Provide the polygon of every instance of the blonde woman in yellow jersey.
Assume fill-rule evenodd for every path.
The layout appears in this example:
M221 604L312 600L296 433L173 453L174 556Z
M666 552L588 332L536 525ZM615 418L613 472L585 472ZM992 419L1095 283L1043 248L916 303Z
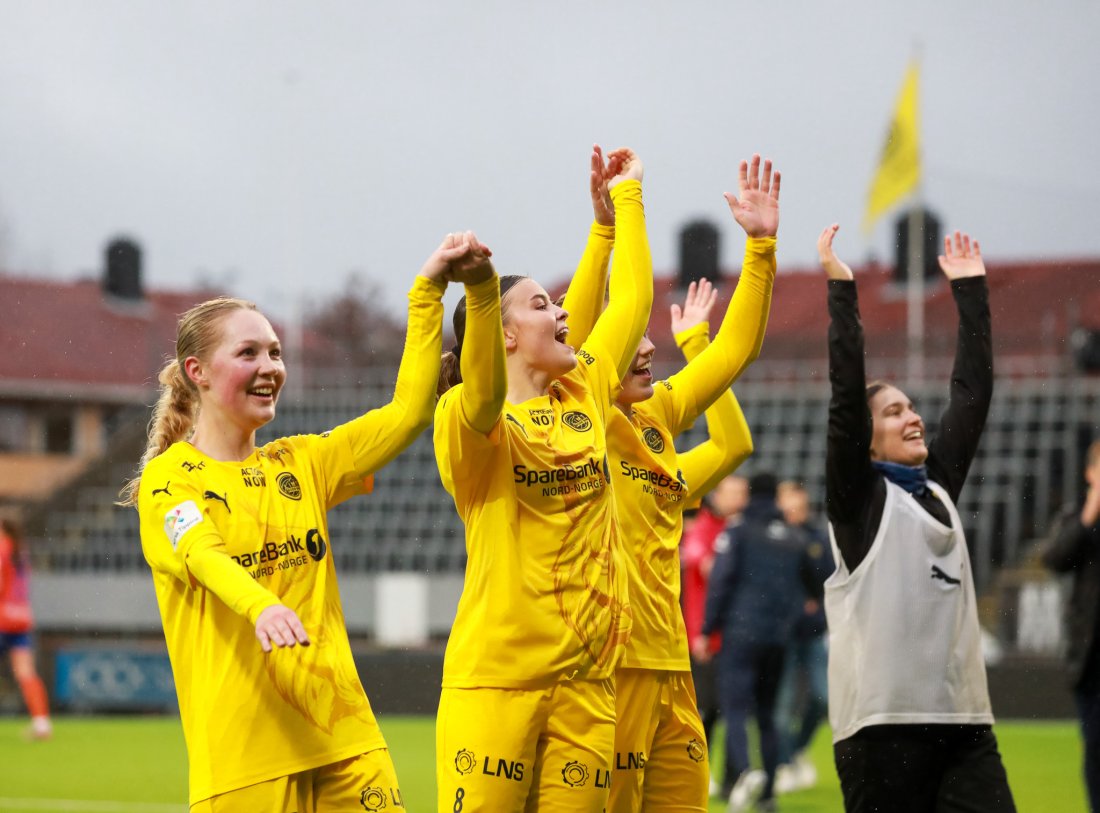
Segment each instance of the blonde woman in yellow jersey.
M155 410L140 474L124 488L122 502L138 508L143 550L152 572L175 681L190 764L189 789L191 812L254 811L282 813L398 809L404 807L393 765L355 668L345 627L329 543L325 511L346 499L371 491L373 473L406 447L430 423L441 345L442 295L449 279L474 280L483 261L476 237L450 235L427 261L410 292L406 343L392 402L326 433L283 438L257 449L255 431L272 420L286 376L279 340L267 319L249 302L225 298L202 303L183 315L177 330L176 357L160 371L161 395Z
M705 494L751 454L753 447L747 423L729 387L760 352L769 312L774 275L780 175L757 155L739 165L739 195L726 194L732 214L748 235L743 271L714 343L709 345L707 318L715 298L709 282L691 285L684 309L673 306L672 325L676 340L689 360L684 370L654 385L649 365L655 348L647 336L642 339L608 422L608 449L617 511L627 552L634 630L616 674L616 752L609 811L706 811L709 779L706 741L690 676L689 644L679 603L680 579L679 545L684 506ZM583 265L564 303L571 314L571 340L580 342L603 301L606 263L598 261ZM683 454L676 451L673 438L691 426L701 413L706 417L710 439ZM600 258L602 252L590 250L589 257ZM594 206L600 222L601 206Z
M611 152L610 196L618 210L612 301L580 349L567 345L566 315L531 278L507 277L469 288L455 315L456 350L446 367L435 423L435 448L442 480L465 524L468 559L464 588L447 648L437 726L438 809L447 813L547 811L602 813L608 800L614 745L614 671L631 627L621 544L613 521L605 433L615 394L646 326L652 299L652 274L641 195L642 163L632 151Z

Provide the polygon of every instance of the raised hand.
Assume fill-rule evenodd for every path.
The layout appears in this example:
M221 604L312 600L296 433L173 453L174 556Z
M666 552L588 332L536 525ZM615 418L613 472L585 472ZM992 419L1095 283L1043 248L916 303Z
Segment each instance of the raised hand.
M495 272L490 260L492 253L488 246L480 242L472 231L468 231L459 237L465 246L466 251L450 261L447 277L450 281L466 284L476 284L489 279Z
M728 192L724 194L733 216L749 237L774 237L777 232L779 220L779 211L780 173L772 170L772 164L769 158L764 161L763 174L760 174L760 154L753 154L751 165L746 161L741 161L739 168L739 196Z
M488 247L478 241L473 232L448 233L437 249L431 254L420 271L420 275L434 281L451 282L473 282L486 280L493 273L492 266L488 262L491 252Z
M986 272L979 245L976 239L972 242L969 235L955 230L953 243L950 234L944 240L945 254L938 257L940 267L949 280L961 279L966 277L985 276Z
M699 324L708 322L710 314L717 300L718 292L707 279L703 278L697 282L690 282L683 307L675 303L670 306L670 321L672 333L676 335Z
M643 164L635 152L628 148L619 148L608 154L608 163L609 169L613 174L608 179L608 189L612 189L622 181L632 179L641 182L643 177Z
M836 256L833 249L833 240L839 228L839 224L832 224L824 229L818 239L817 244L820 262L830 280L853 280L854 276L850 267Z
M309 645L310 640L300 620L294 611L284 605L276 604L264 609L257 618L255 626L255 633L264 652L272 652L273 646L282 647L292 647L298 644Z
M621 162L617 162L613 165L605 163L602 151L599 145L594 145L591 157L590 186L590 191L595 222L603 226L615 226L615 209L610 197L608 185L609 179L619 171Z

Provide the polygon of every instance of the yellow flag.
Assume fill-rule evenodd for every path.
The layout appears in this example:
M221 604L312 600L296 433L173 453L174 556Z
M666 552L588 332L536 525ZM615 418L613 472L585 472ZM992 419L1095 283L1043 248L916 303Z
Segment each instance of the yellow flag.
M869 230L877 219L898 201L916 188L920 177L918 84L918 65L914 62L908 69L897 103L896 108L877 171L869 189L868 203L863 226L865 231Z

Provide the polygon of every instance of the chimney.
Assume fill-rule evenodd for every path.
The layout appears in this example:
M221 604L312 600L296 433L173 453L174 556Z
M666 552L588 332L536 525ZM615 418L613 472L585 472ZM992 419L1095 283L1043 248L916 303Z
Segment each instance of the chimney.
M122 299L140 301L143 297L141 278L141 249L137 243L127 238L115 238L106 247L106 268L104 282L104 292Z
M710 222L705 220L690 221L680 232L679 257L679 285L685 289L691 282L704 278L716 283L720 274L719 265L720 234L718 228Z

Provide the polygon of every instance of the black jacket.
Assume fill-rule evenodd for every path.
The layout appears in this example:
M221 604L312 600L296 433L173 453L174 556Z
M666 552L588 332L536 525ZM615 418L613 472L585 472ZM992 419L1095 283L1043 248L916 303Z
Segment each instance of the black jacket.
M1100 676L1097 672L1097 617L1100 610L1100 521L1087 528L1081 524L1079 508L1065 511L1056 525L1053 539L1044 549L1041 557L1045 566L1058 573L1072 573L1072 593L1065 609L1068 644L1066 657L1069 668L1071 684L1074 688L1081 688L1086 677L1093 688L1100 688Z

